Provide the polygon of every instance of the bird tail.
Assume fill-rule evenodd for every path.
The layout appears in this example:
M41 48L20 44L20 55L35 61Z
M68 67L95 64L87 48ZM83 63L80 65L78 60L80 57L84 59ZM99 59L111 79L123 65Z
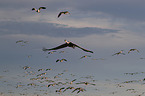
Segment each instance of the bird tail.
M51 51L48 49L44 48L41 50L46 51Z

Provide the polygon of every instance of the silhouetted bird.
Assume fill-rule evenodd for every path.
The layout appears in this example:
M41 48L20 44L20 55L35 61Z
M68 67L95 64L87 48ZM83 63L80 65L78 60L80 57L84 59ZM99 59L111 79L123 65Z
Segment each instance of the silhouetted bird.
M112 56L121 54L125 55L125 52L124 54L122 49L121 51L112 55Z
M83 51L93 53L93 51L88 50L81 47L71 42L65 40L66 43L63 44L54 48L48 49L44 48L41 50L46 51L56 50L67 47L72 47L74 49L76 47L77 47L83 50Z
M58 90L56 90L56 92L60 92L61 93L63 88L64 89L66 88L64 87L63 87Z
M34 10L37 12L40 13L41 8L42 9L46 9L46 7L40 7L39 9L33 8L31 9Z
M60 59L62 60L58 59L57 58L56 62L61 61L59 62L68 61L65 59Z
M127 52L130 53L131 51L135 51L139 52L139 50L135 49L131 49Z
M82 82L78 83L75 84L82 84L89 85L90 84L91 85L95 85L93 86L97 85L92 83L86 82Z
M72 93L78 90L77 94L82 91L82 92L87 90L85 89L80 87L75 89L72 91Z
M62 11L64 12L60 12L58 15L58 19L62 14L71 14L67 11Z
M84 58L91 57L90 55L84 55L86 56L82 56L80 59Z
M17 40L19 41L16 41L16 43L20 43L20 42L24 43L28 43L28 41L21 40Z
M16 43L23 42L25 42L23 40L20 40L16 41Z
M25 66L24 66L23 69L25 70L31 67Z
M76 89L73 87L68 87L62 92L64 92L69 89Z
M53 52L48 52L48 54L52 54L57 51L51 51Z

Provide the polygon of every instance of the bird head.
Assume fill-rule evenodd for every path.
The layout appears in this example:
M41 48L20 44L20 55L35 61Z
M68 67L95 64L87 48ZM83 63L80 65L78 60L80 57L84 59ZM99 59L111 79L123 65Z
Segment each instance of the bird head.
M69 44L70 42L65 39L64 41Z

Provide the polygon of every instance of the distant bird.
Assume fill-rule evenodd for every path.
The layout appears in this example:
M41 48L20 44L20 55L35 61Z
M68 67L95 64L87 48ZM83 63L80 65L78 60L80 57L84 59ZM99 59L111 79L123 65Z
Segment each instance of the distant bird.
M48 54L52 54L57 51L51 51L53 52L48 52Z
M45 69L38 69L38 71L43 71Z
M62 14L71 14L67 11L62 11L64 12L60 12L58 15L58 19Z
M125 52L124 54L122 49L121 51L112 55L112 56L121 54L125 55Z
M93 86L97 85L92 83L86 82L82 82L78 83L75 84L80 84L91 85L95 85Z
M78 79L75 79L71 81L70 84L71 84Z
M66 88L64 87L63 87L58 90L56 90L56 92L60 92L61 93L63 88L64 89Z
M76 89L73 87L68 87L62 92L64 92L69 89Z
M16 42L16 43L23 42L23 40L19 40L17 41Z
M84 55L86 56L82 56L80 59L84 58L91 57L90 55Z
M23 69L25 70L31 67L25 66L24 66Z
M39 13L40 13L41 8L42 9L46 9L46 7L39 7L39 9L33 8L31 9L34 10Z
M87 90L85 89L80 87L78 88L77 88L72 91L72 93L78 90L77 94L82 91L83 92Z
M17 43L21 43L19 42L26 43L29 41L19 40L17 41L15 42Z
M67 42L63 44L54 48L48 49L44 48L41 50L46 51L56 50L67 47L72 47L74 49L76 47L77 47L83 50L83 51L93 53L93 51L88 50L81 47L73 43L66 40L63 41Z
M47 87L54 86L57 84L55 83L51 84L45 86Z
M51 70L53 69L50 68L48 69L46 69L46 71Z
M68 61L65 59L57 59L56 62L61 61L59 62Z
M135 51L139 52L139 50L135 49L131 49L127 52L130 53L131 51Z

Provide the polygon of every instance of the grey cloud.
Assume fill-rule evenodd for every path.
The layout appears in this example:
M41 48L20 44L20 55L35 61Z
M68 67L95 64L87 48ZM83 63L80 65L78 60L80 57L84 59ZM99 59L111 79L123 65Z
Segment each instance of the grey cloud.
M144 13L145 5L144 7L145 1L143 0L72 0L74 1L63 0L57 1L59 0L46 0L42 1L38 0L27 0L23 1L15 0L9 1L11 0L3 0L5 1L0 1L0 7L1 9L8 8L6 9L11 10L18 9L27 8L27 10L32 8L33 7L37 7L35 8L42 6L46 6L48 12L54 12L62 10L69 10L73 12L70 13L75 13L74 11L77 11L78 13L85 12L87 14L94 12L94 13L99 12L103 12L111 15L111 16L123 18L138 20L145 20L145 11ZM83 5L82 3L83 1Z
M114 33L118 32L120 30L106 29L91 27L78 28L70 27L63 27L66 25L62 25L50 23L44 23L28 22L12 22L8 21L10 22L2 21L4 22L0 22L0 33L1 35L8 34L26 34L30 35L34 34L50 36L55 37L82 37L94 34L101 34Z

